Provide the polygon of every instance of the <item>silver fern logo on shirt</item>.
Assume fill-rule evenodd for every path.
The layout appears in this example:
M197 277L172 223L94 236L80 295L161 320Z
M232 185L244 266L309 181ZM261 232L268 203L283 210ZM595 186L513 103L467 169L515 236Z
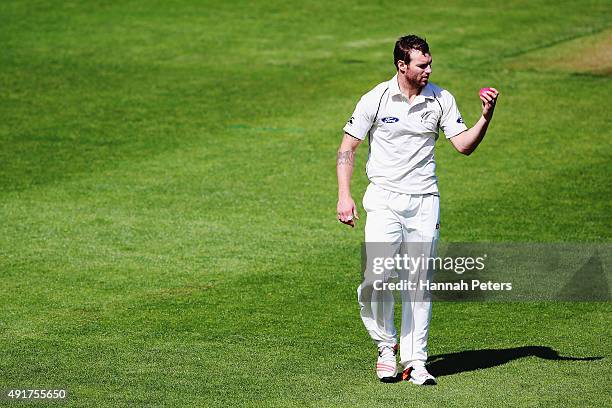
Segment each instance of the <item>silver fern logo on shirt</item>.
M425 121L432 113L432 111L426 111L421 114L422 121Z
M421 123L423 124L434 123L436 120L434 116L432 116L434 112L432 111L426 111L421 114Z

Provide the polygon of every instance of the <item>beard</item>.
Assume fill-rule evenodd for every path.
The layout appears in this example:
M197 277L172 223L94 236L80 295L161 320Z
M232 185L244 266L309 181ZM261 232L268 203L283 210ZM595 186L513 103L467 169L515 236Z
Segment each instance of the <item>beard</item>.
M429 77L421 77L420 79L418 78L408 78L408 81L411 86L417 88L422 88L428 84Z

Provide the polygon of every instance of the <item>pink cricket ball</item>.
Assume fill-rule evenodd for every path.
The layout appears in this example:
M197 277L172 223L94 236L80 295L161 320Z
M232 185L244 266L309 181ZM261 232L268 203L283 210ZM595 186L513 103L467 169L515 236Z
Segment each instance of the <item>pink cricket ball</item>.
M486 88L481 88L479 92L479 96L480 94L481 96L488 91L490 91L493 89L489 87L484 87Z

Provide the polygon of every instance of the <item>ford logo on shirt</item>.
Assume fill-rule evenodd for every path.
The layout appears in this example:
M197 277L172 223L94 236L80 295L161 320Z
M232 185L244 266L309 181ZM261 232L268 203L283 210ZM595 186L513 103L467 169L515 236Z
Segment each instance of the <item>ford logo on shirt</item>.
M396 117L385 117L381 119L382 122L387 123L394 123L399 121L400 120Z

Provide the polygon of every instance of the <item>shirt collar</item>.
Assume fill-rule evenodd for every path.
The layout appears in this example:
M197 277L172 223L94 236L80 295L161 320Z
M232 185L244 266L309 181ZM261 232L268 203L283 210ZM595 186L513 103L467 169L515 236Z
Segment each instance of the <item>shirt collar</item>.
M396 74L389 82L389 87L390 95L402 95L398 82L398 75ZM422 89L419 95L425 98L430 99L435 99L434 92L432 88L430 82L424 87Z

